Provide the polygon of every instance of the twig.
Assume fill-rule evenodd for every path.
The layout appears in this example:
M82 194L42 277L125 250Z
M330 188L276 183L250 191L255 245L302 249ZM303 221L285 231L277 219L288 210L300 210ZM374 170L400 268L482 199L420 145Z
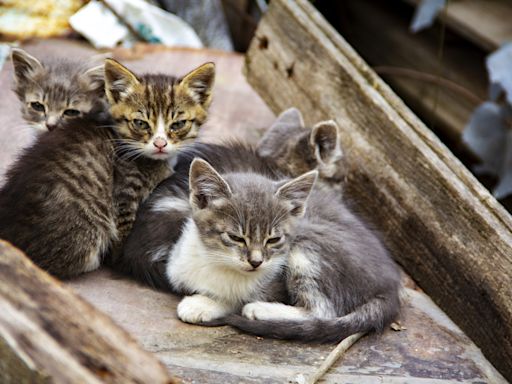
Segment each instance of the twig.
M130 23L111 6L107 1L108 0L97 0L101 3L123 24L139 41L147 41L147 39L134 28Z
M304 381L299 379L298 382L302 381L305 384L314 384L324 376L324 375L344 353L356 342L366 333L357 333L346 338L339 343L330 353L325 360L317 370Z
M412 69L399 67L385 66L377 66L373 68L377 74L382 75L400 76L412 78L418 80L432 83L450 90L464 97L470 101L478 105L485 101L473 93L473 92L457 83L443 77L436 75L419 71Z

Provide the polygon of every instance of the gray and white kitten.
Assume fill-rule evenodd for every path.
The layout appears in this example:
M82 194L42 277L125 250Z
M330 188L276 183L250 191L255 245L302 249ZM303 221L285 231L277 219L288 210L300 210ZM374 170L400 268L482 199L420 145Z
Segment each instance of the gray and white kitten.
M43 63L33 56L21 49L13 49L11 55L14 68L15 80L14 90L20 100L22 116L29 125L35 128L36 133L44 133L69 123L72 120L90 114L97 114L107 111L107 105L104 90L104 72L103 65L91 67L91 63L87 63L66 59L57 59Z
M166 275L174 292L185 296L177 307L178 317L184 322L201 324L219 321L260 336L316 342L336 342L354 333L383 329L398 315L400 281L399 272L378 237L358 218L330 192L313 188L318 172L311 171L291 180L277 181L257 173L226 173L221 175L204 160L194 159L190 169L189 183L190 195L188 201L176 196L170 196L156 204L159 209L181 210L184 218L180 236L167 254Z
M165 277L165 257L178 238L186 216L181 211L182 201L188 201L189 171L192 160L197 157L206 160L221 173L234 172L250 172L260 174L275 180L297 176L305 172L315 169L319 171L319 179L316 184L327 189L342 189L337 176L343 174L344 166L341 156L342 152L339 146L338 129L334 122L326 121L318 123L311 128L305 128L299 110L291 108L280 115L266 133L257 148L238 142L230 142L219 144L195 143L179 153L177 163L174 168L175 172L171 177L161 183L139 210L132 230L125 244L123 255L115 265L116 269L156 288L170 290L169 283ZM287 135L294 131L299 134L293 136ZM279 151L280 155L272 153L272 149ZM273 145L277 139L281 146ZM302 152L302 158L295 155ZM177 201L176 210L172 207Z

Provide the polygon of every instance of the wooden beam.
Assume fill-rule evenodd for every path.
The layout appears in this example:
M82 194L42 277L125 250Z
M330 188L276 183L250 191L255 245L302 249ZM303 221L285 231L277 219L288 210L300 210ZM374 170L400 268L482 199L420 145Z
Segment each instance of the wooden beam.
M443 57L440 61L439 52L441 43L438 28L433 28L414 35L408 30L412 13L409 6L398 1L346 0L341 3L329 3L331 7L338 4L335 14L329 14L329 18L344 37L358 52L400 95L408 105L428 123L433 125L440 135L456 148L462 147L462 132L469 120L474 109L488 97L488 77L485 65L485 57L487 53L456 35L448 34L443 41ZM377 45L374 37L379 36Z
M445 21L450 28L464 36L476 44L489 51L492 51L500 47L504 43L512 41L512 1L508 0L488 1L490 0L458 0L448 2L446 11L439 14L439 18ZM410 4L418 5L421 0L402 0Z
M490 360L508 379L512 379L512 231L512 218L489 193L383 82L306 0L274 0L262 20L246 57L246 74L250 83L276 113L292 106L300 108L308 123L331 118L335 119L341 127L342 144L345 150L348 170L346 193L383 233L384 237L394 256L420 285L479 346Z
M53 278L33 265L31 261L21 252L6 242L0 240L0 374L2 383L47 383L51 382L70 383L174 383L164 367L154 356L144 350L124 331L114 324L112 320L94 308Z

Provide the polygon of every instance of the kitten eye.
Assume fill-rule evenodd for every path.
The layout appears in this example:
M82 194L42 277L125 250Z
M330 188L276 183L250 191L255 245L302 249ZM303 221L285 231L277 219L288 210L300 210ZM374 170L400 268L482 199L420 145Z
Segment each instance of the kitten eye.
M187 121L188 120L182 120L174 122L173 122L170 127L170 129L175 131L176 130L182 129L185 125Z
M280 242L282 238L283 237L280 236L276 237L270 238L266 240L266 244L276 244Z
M237 236L233 234L229 234L228 232L228 236L232 241L245 244L245 239L241 237Z
M75 109L66 109L63 113L63 115L70 117L75 117L79 115L80 113L80 111Z
M45 109L44 105L38 102L31 102L30 105L33 109L40 112L44 112L45 110Z
M137 128L142 129L149 129L149 125L146 121L138 119L134 119L133 122Z

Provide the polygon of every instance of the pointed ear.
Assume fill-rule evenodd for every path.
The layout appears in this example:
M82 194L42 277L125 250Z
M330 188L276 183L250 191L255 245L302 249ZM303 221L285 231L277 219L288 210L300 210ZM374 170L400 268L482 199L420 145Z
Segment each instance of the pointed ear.
M306 207L307 200L316 181L319 172L315 170L306 173L286 183L279 188L276 193L277 197L289 205L290 209L290 213L294 216L300 217L304 215Z
M210 62L202 65L187 74L180 82L180 86L198 103L202 105L206 108L210 105L212 91L215 78L215 64Z
M13 48L11 52L11 57L14 68L15 78L17 82L26 80L32 76L36 73L43 70L43 66L40 61L25 51L17 48Z
M339 140L339 130L337 124L331 120L318 123L313 128L310 137L310 143L314 151L315 156L319 164L324 165L329 165L334 163L342 157L343 153L340 147Z
M80 80L82 83L84 88L92 92L103 93L105 86L105 68L103 64L98 66L88 69L80 75Z
M275 156L283 145L284 140L288 137L294 136L300 133L304 128L304 122L301 114L299 110L293 107L286 110L279 115L276 120L268 130L258 144L257 151L260 156L265 157L270 157Z
M115 104L124 99L133 92L136 86L140 84L140 82L135 74L134 74L120 63L112 59L106 59L104 66L105 92L110 104Z
M214 200L221 198L227 198L231 196L231 190L229 186L217 171L207 162L196 157L192 162L189 175L190 202L194 210L207 208L206 207Z

